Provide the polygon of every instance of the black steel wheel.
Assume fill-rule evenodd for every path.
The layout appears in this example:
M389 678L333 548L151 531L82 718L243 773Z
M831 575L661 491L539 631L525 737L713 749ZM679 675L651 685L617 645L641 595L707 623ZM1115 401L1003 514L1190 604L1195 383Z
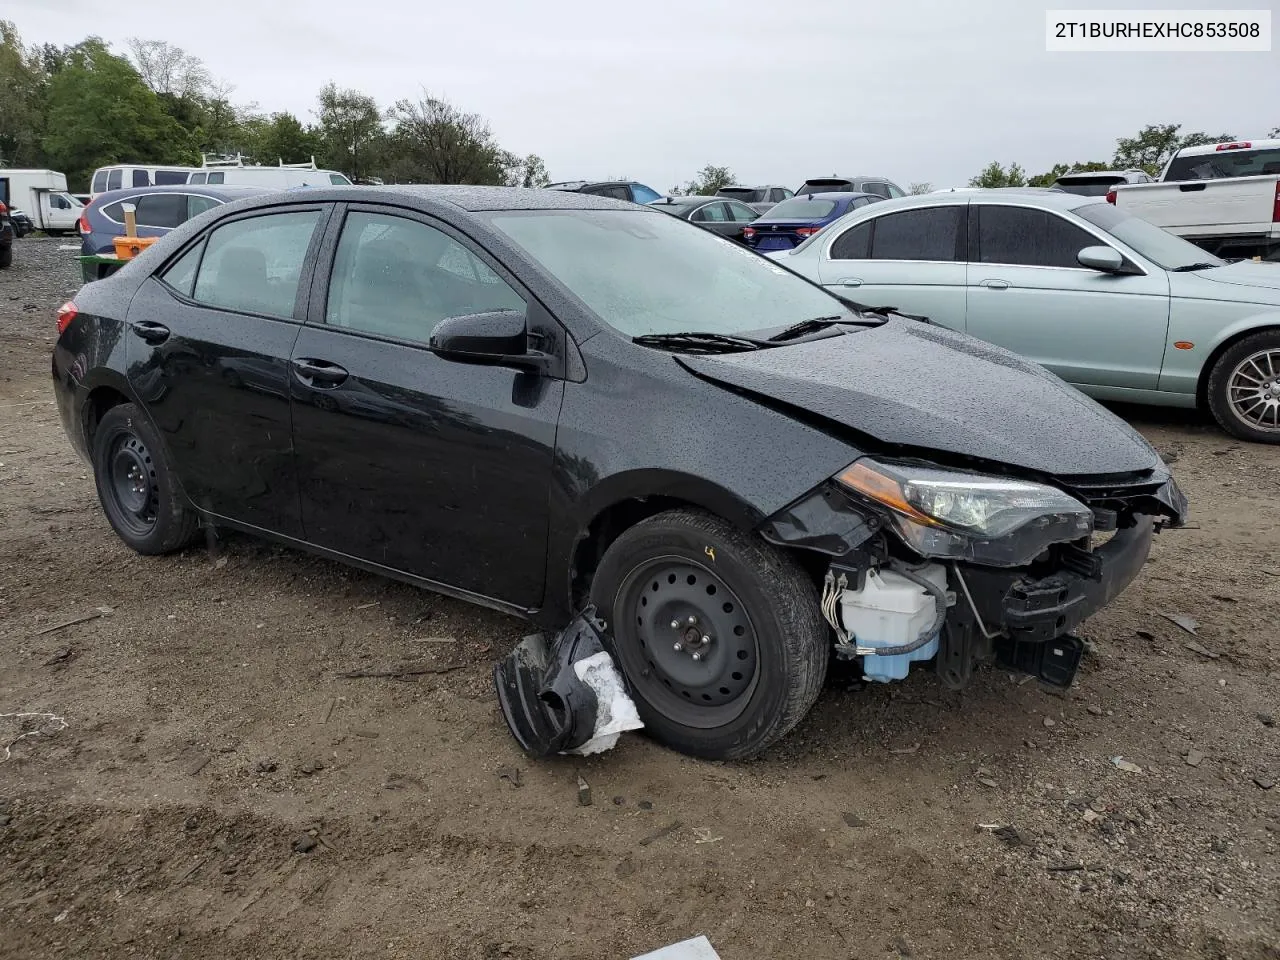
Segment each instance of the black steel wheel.
M92 438L92 460L99 499L110 524L123 541L138 552L146 554L166 553L184 546L193 536L199 520L178 486L162 441L151 424L133 404L121 404L110 409L102 418Z
M754 756L789 731L811 707L820 690L828 659L827 631L821 616L816 586L792 558L758 538L708 514L680 509L657 515L625 531L607 550L593 581L592 598L608 624L607 641L650 734L682 752L716 760Z

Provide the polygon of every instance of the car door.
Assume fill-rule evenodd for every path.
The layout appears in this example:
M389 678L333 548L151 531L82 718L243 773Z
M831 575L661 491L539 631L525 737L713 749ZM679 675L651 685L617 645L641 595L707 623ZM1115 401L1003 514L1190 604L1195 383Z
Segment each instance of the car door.
M170 452L182 487L194 503L218 517L292 537L302 536L292 443L287 371L293 345L301 326L319 226L327 213L319 204L255 211L221 223L193 243L140 288L128 311L128 382L150 413Z
M822 283L838 294L870 306L892 306L909 313L926 316L934 322L961 331L965 329L966 270L963 255L965 240L966 205L960 202L928 207L903 209L859 221L824 240L819 236L819 276Z
M732 239L741 235L742 225L738 224L731 216L727 204L719 201L702 205L689 216L692 222L721 236Z
M746 227L760 217L759 213L746 204L738 201L726 201L725 206L728 212L730 223L736 228L730 233L726 234L732 239L743 242L743 232Z
M434 327L446 317L508 309L523 310L535 335L563 343L564 333L517 281L468 239L441 221L404 211L354 204L330 228L324 259L333 264L330 276L317 276L310 317L294 348L290 385L303 521L308 541L370 563L527 609L537 606L543 594L551 469L564 380L507 367L463 363L438 357L427 347Z
M1075 385L1157 389L1169 321L1168 276L1161 270L1147 270L1126 257L1128 273L1112 274L1081 266L1076 258L1082 248L1107 244L1106 239L1056 211L1013 203L974 203L971 208L972 238L968 278L968 332L1034 360Z

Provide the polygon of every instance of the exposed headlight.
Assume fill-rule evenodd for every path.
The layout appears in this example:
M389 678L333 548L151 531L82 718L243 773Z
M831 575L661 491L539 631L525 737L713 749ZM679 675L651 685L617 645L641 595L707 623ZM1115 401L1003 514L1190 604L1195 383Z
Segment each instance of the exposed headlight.
M836 479L845 487L889 509L895 530L912 549L924 556L970 560L996 566L1018 566L1029 562L1051 544L1081 539L1093 533L1093 513L1087 506L1055 487L1020 480L927 467L888 464L863 457L841 472Z

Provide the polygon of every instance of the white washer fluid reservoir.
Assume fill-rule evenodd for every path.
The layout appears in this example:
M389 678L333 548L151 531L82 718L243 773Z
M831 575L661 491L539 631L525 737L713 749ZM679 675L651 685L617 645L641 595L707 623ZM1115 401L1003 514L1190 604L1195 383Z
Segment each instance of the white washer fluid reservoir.
M860 590L845 589L840 599L841 621L858 647L887 648L911 644L938 618L935 597L915 582L889 569L875 569L867 572L864 585ZM930 640L912 652L890 656L867 655L862 658L865 679L882 682L905 679L911 662L931 659L938 651L941 623L937 623ZM944 592L947 588L946 569L940 564L929 564L912 572L934 584Z

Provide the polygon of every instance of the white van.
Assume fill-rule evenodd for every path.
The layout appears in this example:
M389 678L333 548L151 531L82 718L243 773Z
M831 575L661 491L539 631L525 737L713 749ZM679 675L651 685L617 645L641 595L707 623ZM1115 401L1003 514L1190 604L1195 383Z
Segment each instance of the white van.
M36 228L53 235L75 230L84 206L68 193L66 176L60 172L44 169L18 169L0 168L0 200L11 209L25 212Z
M226 160L206 160L204 167L190 174L188 184L258 186L283 190L306 186L352 185L350 179L340 172L318 169L313 158L308 164L285 164L281 161L277 166L255 165L246 165L240 156Z
M126 188L185 184L190 173L197 168L191 167L160 165L120 164L97 169L92 177L90 194L94 197L106 191Z

